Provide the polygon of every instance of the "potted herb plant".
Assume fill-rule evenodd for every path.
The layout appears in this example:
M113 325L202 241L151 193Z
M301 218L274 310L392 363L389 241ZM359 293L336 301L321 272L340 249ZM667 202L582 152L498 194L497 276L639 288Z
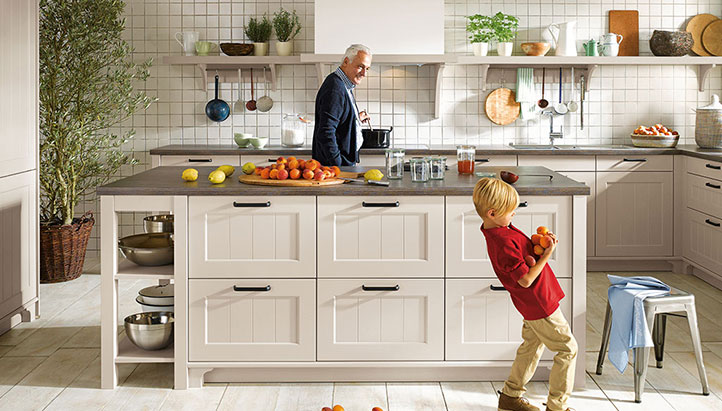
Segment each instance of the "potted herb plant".
M301 28L298 17L295 10L291 13L281 8L279 12L274 13L273 26L278 40L276 43L276 51L279 56L288 56L292 54L293 48L292 40L299 32Z
M136 163L122 150L134 131L121 127L136 111L148 108L154 100L141 91L133 90L148 78L151 60L136 64L132 59L133 48L124 40L125 21L123 17L125 2L116 0L41 0L39 27L39 63L40 85L39 91L40 171L40 282L58 282L71 280L81 275L88 241L94 220L91 212L75 218L76 206L99 185L106 182L119 171L122 166Z
M494 33L492 29L492 17L476 14L468 17L469 21L466 26L466 30L469 34L469 39L472 45L472 51L475 56L485 56L488 54L489 44L494 37Z
M499 12L491 18L491 25L493 32L493 36L497 41L497 51L499 56L511 56L513 48L513 41L517 34L519 23L519 18Z
M253 42L254 48L254 56L264 56L268 55L268 42L271 36L272 30L272 25L265 14L260 20L252 17L249 20L248 24L245 29L246 36Z

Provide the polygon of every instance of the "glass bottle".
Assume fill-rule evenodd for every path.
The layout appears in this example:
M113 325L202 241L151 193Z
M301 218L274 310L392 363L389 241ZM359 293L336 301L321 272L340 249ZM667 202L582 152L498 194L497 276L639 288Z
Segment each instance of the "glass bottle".
M459 174L474 174L475 154L475 146L471 145L458 145L457 148L457 165Z
M410 160L411 180L413 182L425 182L429 181L430 175L429 162L426 158L422 157L414 157Z
M386 161L386 173L389 180L399 179L403 178L404 169L405 149L398 148L385 149Z

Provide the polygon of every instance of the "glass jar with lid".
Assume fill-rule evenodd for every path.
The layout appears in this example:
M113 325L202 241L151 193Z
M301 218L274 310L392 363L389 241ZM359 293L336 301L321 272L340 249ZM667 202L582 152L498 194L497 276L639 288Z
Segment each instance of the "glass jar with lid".
M401 148L391 148L385 150L386 160L386 164L387 178L391 180L396 179L402 179L404 172L405 149Z
M428 182L430 178L430 173L429 162L427 158L423 157L414 157L410 160L411 182Z
M472 145L458 145L457 148L457 165L459 174L474 174L475 156L475 152L476 148Z
M442 180L445 178L446 162L446 157L437 156L433 156L427 158L429 162L430 174L430 180Z
M308 122L301 114L295 113L283 114L281 136L281 144L285 147L299 147L304 145L306 141L306 130Z

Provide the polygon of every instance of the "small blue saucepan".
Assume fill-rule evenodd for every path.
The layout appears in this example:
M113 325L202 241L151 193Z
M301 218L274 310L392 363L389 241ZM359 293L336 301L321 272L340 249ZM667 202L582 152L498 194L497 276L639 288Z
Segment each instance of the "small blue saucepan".
M206 114L209 119L215 122L221 122L227 119L230 112L230 108L228 104L224 101L219 98L219 77L217 74L215 77L215 98L207 103L205 109Z

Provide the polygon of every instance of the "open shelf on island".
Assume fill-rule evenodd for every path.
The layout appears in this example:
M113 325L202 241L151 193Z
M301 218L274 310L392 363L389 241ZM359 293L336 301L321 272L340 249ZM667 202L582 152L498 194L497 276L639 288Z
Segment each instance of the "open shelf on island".
M170 363L174 362L174 343L161 350L150 351L142 349L133 344L124 334L123 336L119 336L118 351L115 361L117 363Z
M172 264L161 266L141 266L119 256L118 259L118 269L115 278L118 279L173 279L174 275L174 265Z

